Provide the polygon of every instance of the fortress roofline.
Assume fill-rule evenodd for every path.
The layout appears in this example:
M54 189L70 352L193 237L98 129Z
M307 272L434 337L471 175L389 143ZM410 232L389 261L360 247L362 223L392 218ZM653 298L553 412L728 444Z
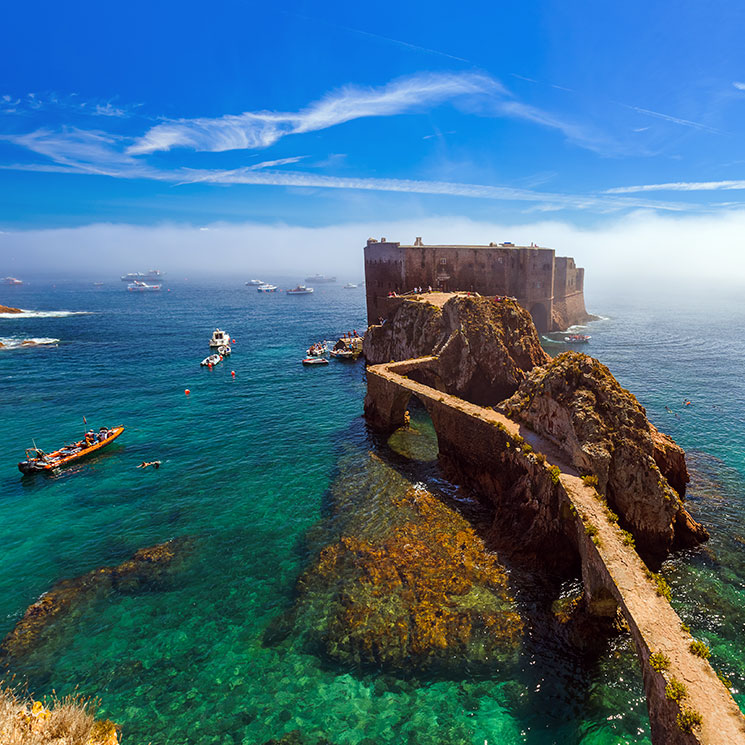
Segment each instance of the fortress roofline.
M437 249L492 249L496 248L517 249L528 249L555 250L548 247L535 244L529 245L517 245L510 242L483 244L425 244L418 238L414 244L404 244L394 241L390 241L385 238L378 239L370 238L367 242L368 245L382 244L389 245L394 245L404 249L416 248Z

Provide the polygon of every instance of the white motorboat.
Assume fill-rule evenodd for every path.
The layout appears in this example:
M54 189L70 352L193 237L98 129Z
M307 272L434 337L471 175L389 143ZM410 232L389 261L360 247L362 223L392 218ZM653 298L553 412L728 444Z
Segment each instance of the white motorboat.
M211 348L218 348L222 346L228 347L230 343L230 335L226 331L220 330L219 328L214 331L212 336L208 343Z
M223 357L228 356L230 355L232 351L230 346L229 345L226 345L218 347L218 354L222 356Z
M297 285L295 288L286 290L286 293L290 295L300 295L311 294L314 292L314 288L303 285Z
M328 360L322 357L308 357L302 360L302 364L307 366L316 365L325 365L329 364Z
M142 281L134 281L127 285L127 290L131 292L145 292L160 291L162 286L160 284L150 285Z
M265 284L266 283L262 280L256 279L251 279L244 284L247 286L260 286Z
M23 284L22 280L12 277L6 277L2 279L2 284L9 285L21 285Z
M219 364L223 359L221 355L217 354L212 354L207 357L201 361L200 366L213 366Z
M276 285L268 284L263 284L257 287L257 292L276 292L278 288Z
M324 355L328 351L327 347L325 343L317 343L309 348L306 352L307 357L319 357Z
M348 283L344 285L344 289L354 289L358 287L358 285L353 283Z
M330 353L331 356L337 359L346 360L355 360L359 357L361 352L350 349L340 349L336 350L331 350Z

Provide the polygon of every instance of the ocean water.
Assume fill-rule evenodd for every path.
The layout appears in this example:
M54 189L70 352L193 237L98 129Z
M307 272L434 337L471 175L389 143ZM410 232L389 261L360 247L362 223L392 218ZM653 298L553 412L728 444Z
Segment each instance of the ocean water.
M305 368L299 363L308 344L364 325L364 290L320 285L313 296L262 294L236 280L170 283L170 292L131 295L118 280L97 288L86 282L39 282L0 290L0 303L36 310L20 317L0 317L0 340L13 344L26 338L60 341L37 348L0 348L0 637L11 630L29 605L57 581L124 561L138 549L173 538L190 536L189 550L167 581L135 591L111 591L75 607L13 671L38 694L79 692L101 698L101 712L123 726L125 744L257 744L295 730L342 745L529 743L650 743L642 683L628 638L613 639L599 654L582 654L541 624L542 589L516 570L511 588L530 623L517 667L448 677L346 669L320 657L279 628L293 601L295 582L323 540L318 528L336 494L347 492L363 505L373 454L400 465L405 454L416 456L401 472L445 498L472 504L457 488L443 480L432 457L436 441L425 413L414 412L417 436L386 442L368 433L361 416L365 366L334 361L325 368ZM719 292L715 301L678 291L625 294L597 288L587 304L605 319L589 325L587 351L603 361L647 408L650 418L687 449L694 478L688 495L691 511L711 529L712 540L702 548L671 557L663 570L673 586L674 604L696 635L711 644L713 664L731 680L741 707L745 688L745 549L744 336L745 302L740 292ZM33 441L46 450L81 435L85 415L90 426L124 424L125 434L101 455L54 476L22 477L15 465ZM211 371L199 367L214 326L227 329L235 340L233 357ZM159 470L135 468L141 461L157 459L164 463Z

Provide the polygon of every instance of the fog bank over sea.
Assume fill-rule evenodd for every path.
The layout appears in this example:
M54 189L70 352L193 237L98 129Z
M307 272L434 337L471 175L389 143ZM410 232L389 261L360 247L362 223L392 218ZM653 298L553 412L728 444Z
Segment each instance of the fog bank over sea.
M363 270L362 248L368 236L409 243L421 235L425 243L478 244L509 241L519 245L537 244L557 249L557 255L571 255L586 271L586 291L598 280L624 278L625 282L643 283L651 278L673 282L687 279L729 283L745 281L745 263L740 259L741 237L745 232L745 210L715 215L661 215L641 211L621 217L607 216L591 226L580 226L559 220L525 219L507 223L476 221L460 217L425 217L403 221L350 222L322 227L293 226L280 223L216 223L205 225L166 223L151 226L101 223L70 228L0 231L0 273L24 276L94 277L98 278L156 267L173 275L215 277L245 274L298 274L319 272L347 277L362 277Z

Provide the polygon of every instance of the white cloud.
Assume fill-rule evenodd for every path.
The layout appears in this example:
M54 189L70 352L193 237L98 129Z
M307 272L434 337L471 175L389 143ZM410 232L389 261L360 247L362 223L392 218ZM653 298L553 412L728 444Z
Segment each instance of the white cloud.
M420 217L409 220L383 221L376 219L322 227L304 227L257 223L147 226L101 224L54 230L11 231L2 237L4 258L13 259L13 273L37 273L42 266L48 275L84 272L112 278L139 265L160 267L173 279L214 273L228 275L238 281L260 273L288 275L296 280L315 270L350 277L362 278L362 248L368 236L382 236L408 243L421 234L426 243L485 243L507 240L522 244L534 242L575 258L586 270L586 290L591 297L602 281L616 281L622 277L644 277L668 288L685 279L698 279L700 288L710 286L713 293L722 287L721 266L728 266L728 281L745 281L745 265L737 254L745 228L745 210L715 215L656 215L640 211L616 219L607 219L592 228L582 228L565 221L541 219L506 222L468 220L460 216ZM701 247L706 245L706 261L701 260Z
M156 125L130 147L128 153L137 155L183 147L201 151L215 152L236 149L254 149L268 147L287 135L317 131L359 118L378 116L389 116L419 109L463 96L505 93L502 85L488 76L470 73L416 75L399 79L379 88L348 86L332 92L298 112L248 112L216 118L183 119Z
M617 187L605 190L603 194L623 194L647 192L660 191L682 191L686 192L693 191L741 190L745 188L745 180L726 180L724 181L698 182L675 182Z
M741 90L745 90L745 82L734 81L732 84L736 89Z

